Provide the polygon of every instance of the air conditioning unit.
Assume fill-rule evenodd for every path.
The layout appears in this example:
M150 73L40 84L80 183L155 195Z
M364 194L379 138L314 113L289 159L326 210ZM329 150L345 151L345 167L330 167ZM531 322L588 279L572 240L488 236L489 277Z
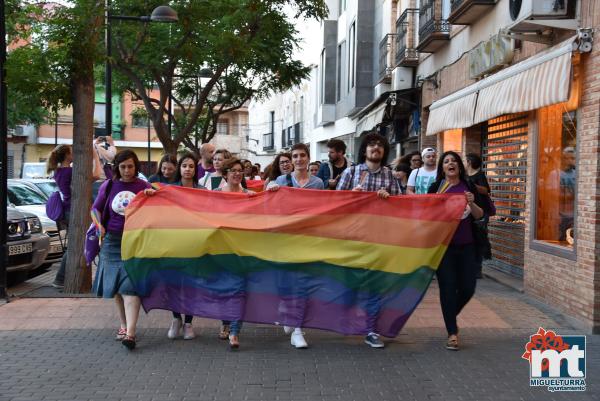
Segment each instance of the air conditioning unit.
M510 17L514 22L507 28L512 32L540 32L552 28L574 30L578 29L578 22L576 19L577 0L509 0L508 4Z

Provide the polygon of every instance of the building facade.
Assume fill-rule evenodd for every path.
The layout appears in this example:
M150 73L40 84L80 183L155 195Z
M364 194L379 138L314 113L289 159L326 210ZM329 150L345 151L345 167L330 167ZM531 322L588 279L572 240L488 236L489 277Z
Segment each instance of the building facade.
M129 94L114 95L112 100L113 110L113 119L112 136L118 150L130 149L136 152L142 164L143 172L150 173L155 171L158 162L164 153L163 147L145 113L142 102L133 100ZM53 148L58 144L72 144L73 126L73 112L71 108L60 110L56 119L38 127L28 126L17 127L10 141L9 154L9 168L12 167L12 178L20 177L23 163L45 162ZM246 106L237 110L224 114L219 119L216 136L210 141L218 148L226 148L239 157L248 157L248 110ZM105 134L105 96L103 87L96 87L95 99L94 124L98 134Z
M487 268L520 279L525 292L560 310L591 331L600 332L600 156L598 122L600 117L598 75L600 68L600 42L593 40L594 28L600 24L600 3L589 0L556 2L552 1L468 1L422 0L419 12L419 62L417 74L424 83L421 96L421 144L436 145L440 151L480 152L498 212L489 222L493 257Z
M488 273L522 287L524 291L570 316L578 325L600 333L600 148L599 144L600 98L600 45L594 27L600 26L600 3L592 0L525 0L518 2L507 0L366 0L348 1L328 1L330 16L321 24L319 54L309 81L291 97L303 96L304 113L302 141L311 145L312 159L326 160L325 142L332 137L345 140L351 159L363 133L376 131L388 137L397 156L427 146L435 146L439 151L454 150L464 155L471 152L480 153L498 212L489 222L493 257L485 266ZM265 142L255 134L260 149L268 148L271 156L286 146L277 139L277 122L286 118L285 96L275 96L266 102L251 104L250 127L257 118L263 134L272 133Z

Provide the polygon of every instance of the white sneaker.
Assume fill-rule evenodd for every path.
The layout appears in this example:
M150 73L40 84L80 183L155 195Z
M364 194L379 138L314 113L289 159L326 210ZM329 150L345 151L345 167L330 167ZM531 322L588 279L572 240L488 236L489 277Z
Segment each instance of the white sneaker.
M294 328L289 326L283 326L283 327L285 334L290 335L294 330Z
M297 349L304 349L308 347L308 345L304 337L302 332L299 330L294 330L294 331L291 336L291 345L295 347Z
M180 319L174 318L168 331L167 336L170 339L174 339L179 336L181 331L182 325L182 320Z
M190 340L195 338L195 334L191 323L185 323L183 326L183 339L186 340Z

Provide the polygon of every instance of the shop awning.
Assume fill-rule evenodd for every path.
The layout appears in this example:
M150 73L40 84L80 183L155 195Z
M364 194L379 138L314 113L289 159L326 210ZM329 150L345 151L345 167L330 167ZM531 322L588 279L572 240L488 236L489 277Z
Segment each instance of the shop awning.
M384 102L372 110L358 121L356 127L356 131L357 135L363 134L362 132L371 130L378 124L382 122L387 105L388 103Z
M465 128L504 114L529 111L568 100L571 80L571 55L574 48L574 41L578 37L574 37L517 64L516 64L435 102L431 105L426 134L433 135L445 130L452 129Z

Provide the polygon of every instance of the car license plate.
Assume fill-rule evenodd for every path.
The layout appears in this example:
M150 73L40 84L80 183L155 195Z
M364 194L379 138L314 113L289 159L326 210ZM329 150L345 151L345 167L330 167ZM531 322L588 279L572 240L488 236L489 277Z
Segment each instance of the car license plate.
M51 245L50 248L49 253L53 254L54 253L58 253L62 252L62 246L59 244L55 245Z
M9 256L21 254L28 253L32 252L32 243L25 243L27 244L11 245L9 247Z

